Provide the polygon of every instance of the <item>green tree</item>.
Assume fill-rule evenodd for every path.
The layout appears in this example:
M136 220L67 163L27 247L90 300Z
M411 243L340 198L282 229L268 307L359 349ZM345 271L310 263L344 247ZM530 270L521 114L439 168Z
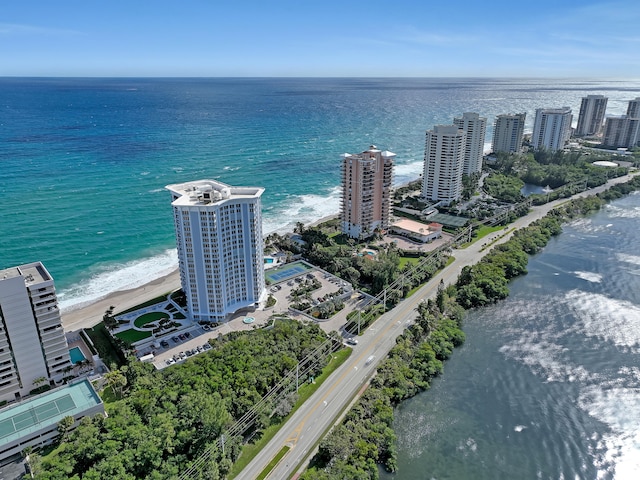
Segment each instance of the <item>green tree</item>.
M64 416L58 424L58 431L61 436L63 441L66 441L69 433L75 424L75 420L73 416Z
M112 390L114 394L121 398L123 394L124 388L127 384L127 377L123 374L121 370L113 370L104 374L104 379L106 380L107 384Z

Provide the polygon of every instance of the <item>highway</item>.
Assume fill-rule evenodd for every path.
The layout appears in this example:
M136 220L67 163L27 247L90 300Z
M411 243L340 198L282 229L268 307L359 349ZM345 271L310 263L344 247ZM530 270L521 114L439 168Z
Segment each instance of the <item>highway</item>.
M361 337L351 356L319 388L295 413L271 440L236 478L244 480L255 479L286 444L291 449L269 474L268 479L281 480L290 478L296 473L302 472L317 443L328 429L340 419L350 403L371 377L379 364L395 344L395 338L417 317L416 307L423 300L434 296L441 280L447 285L454 283L463 267L477 263L491 248L482 249L483 245L494 242L492 246L507 241L515 230L522 228L545 215L550 210L567 199L562 199L537 207L533 207L529 214L520 218L503 230L494 233L476 242L465 249L457 249L452 252L455 260L409 298L404 300L373 323ZM576 196L583 196L596 193L616 183L628 181L631 177L625 176L610 181L607 185L586 191Z

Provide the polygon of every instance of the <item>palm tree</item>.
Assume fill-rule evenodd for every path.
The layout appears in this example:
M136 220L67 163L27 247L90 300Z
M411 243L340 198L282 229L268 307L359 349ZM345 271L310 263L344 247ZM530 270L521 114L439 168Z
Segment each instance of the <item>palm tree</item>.
M35 387L39 387L42 383L43 384L47 382L47 378L43 376L42 376L34 379L33 382L32 382Z
M73 416L66 416L62 418L58 424L58 430L61 435L62 441L66 440L70 431L73 427L75 420Z
M103 375L106 381L108 386L111 387L115 395L122 397L123 390L127 383L127 379L125 375L119 370L113 370Z

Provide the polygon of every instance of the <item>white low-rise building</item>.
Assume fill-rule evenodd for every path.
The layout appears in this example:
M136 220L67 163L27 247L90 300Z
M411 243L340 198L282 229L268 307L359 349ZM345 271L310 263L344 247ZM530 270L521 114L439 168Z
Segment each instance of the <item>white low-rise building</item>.
M434 222L427 224L404 218L391 225L390 231L399 235L405 236L413 240L423 243L427 243L442 237L442 225Z

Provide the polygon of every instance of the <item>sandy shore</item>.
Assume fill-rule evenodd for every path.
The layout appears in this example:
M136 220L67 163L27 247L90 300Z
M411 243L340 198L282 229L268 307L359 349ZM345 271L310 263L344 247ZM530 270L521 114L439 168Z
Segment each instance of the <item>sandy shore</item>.
M106 310L111 306L115 306L115 312L122 311L168 292L172 291L180 287L180 280L178 268L167 275L156 279L144 285L132 289L113 292L101 299L87 305L71 310L62 312L62 320L64 329L68 332L91 327L102 321L102 318Z

